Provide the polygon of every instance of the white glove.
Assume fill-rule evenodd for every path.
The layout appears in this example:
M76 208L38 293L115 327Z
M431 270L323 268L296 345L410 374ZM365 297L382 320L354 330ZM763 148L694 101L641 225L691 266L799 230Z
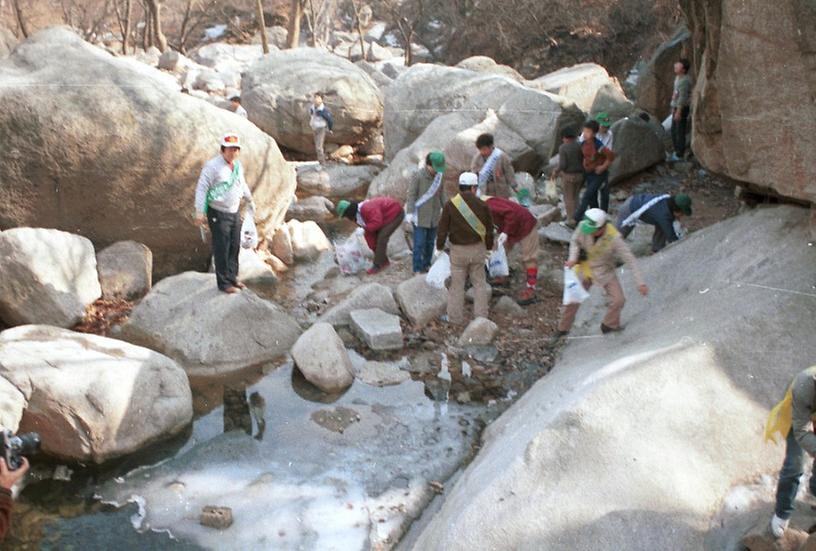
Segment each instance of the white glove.
M405 215L405 221L413 225L415 221L415 217L413 213L409 213Z
M248 207L250 212L253 216L256 211L256 205L253 199L252 202L251 200Z
M498 236L497 242L499 245L503 245L507 242L508 237L506 233L502 233Z

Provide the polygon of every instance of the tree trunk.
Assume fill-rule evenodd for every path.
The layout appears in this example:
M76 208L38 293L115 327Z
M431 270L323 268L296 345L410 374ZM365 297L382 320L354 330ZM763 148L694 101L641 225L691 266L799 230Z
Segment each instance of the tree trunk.
M160 0L148 0L150 11L151 20L150 25L152 28L152 35L155 41L156 47L163 53L167 48L167 41L162 31L161 22L161 4Z
M302 9L301 0L291 0L290 17L288 28L287 47L290 48L295 48L299 45L300 37L300 24L302 16Z
M196 0L187 0L185 11L179 33L178 49L183 55L187 55L186 44L190 30L189 26L192 10Z
M131 28L132 6L132 0L126 0L125 7L125 11L123 29L122 35L123 33L122 51L123 55L128 55L128 46L130 38Z
M264 54L269 54L269 48L268 39L266 31L265 24L263 9L263 4L262 0L256 0L256 16L258 20L258 27L261 34L262 49Z
M23 16L23 11L19 4L19 0L12 0L12 6L13 6L17 22L21 32L24 38L28 38L30 33L29 32L27 25Z
M368 56L366 51L365 44L360 16L360 11L355 0L350 0L353 8L356 21L356 25L358 33L359 41L361 47L361 51L362 59L366 60Z

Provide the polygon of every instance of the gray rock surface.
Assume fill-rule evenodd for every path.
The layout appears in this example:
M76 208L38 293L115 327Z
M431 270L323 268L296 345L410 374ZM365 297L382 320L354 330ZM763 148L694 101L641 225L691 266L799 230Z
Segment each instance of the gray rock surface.
M116 57L85 42L66 28L51 28L36 33L17 48L12 56L0 61L0 104L0 128L16 128L4 141L0 154L0 229L21 226L53 227L81 234L99 245L134 239L152 250L157 279L187 269L204 269L210 256L210 245L203 243L191 219L193 191L204 162L219 154L219 140L225 131L237 131L243 144L241 159L257 205L256 221L261 228L280 225L295 187L294 173L285 162L274 141L249 121L178 91L175 77L126 57ZM111 120L118 121L115 133L111 129ZM18 159L27 159L24 167Z
M379 309L367 309L350 311L351 329L371 350L397 350L403 348L403 336L399 317L385 312Z
M491 310L496 314L514 317L519 317L525 314L525 309L509 296L502 296L496 303Z
M614 149L616 157L610 168L609 180L612 185L645 169L665 161L665 151L661 137L655 132L650 124L638 118L626 118L615 123L611 129L614 135Z
M97 275L96 260L92 243L84 237L56 230L37 228L15 228L0 233L0 317L7 325L19 325L37 323L66 327L72 326L81 320L87 306L100 297L102 293Z
M435 318L445 313L448 299L448 292L446 288L439 289L428 285L425 279L425 275L421 274L403 282L397 287L396 294L397 300L403 312L412 324L417 327L422 327Z
M355 310L378 309L387 313L396 315L400 312L391 289L379 283L366 283L356 288L344 299L321 315L318 321L327 323L337 326L347 325L351 323L350 313Z
M327 198L320 196L311 196L293 201L286 213L286 220L297 220L303 222L309 221L318 222L325 222L333 219L337 216L334 211L335 205Z
M0 27L0 58L8 56L14 48L18 42L16 38L12 32L8 29L4 27Z
M381 171L378 167L367 165L356 165L331 164L319 166L313 165L300 166L297 170L297 192L312 195L320 195L334 199L356 197L364 197L372 180Z
M122 339L158 351L174 359L191 375L214 376L273 361L287 353L301 332L295 320L274 303L262 299L250 290L233 295L220 292L217 288L214 275L191 272L187 272L161 280L132 312L127 323L122 327Z
M380 387L398 385L406 381L410 380L410 373L400 368L398 364L374 361L366 361L356 373L355 378L368 385Z
M492 343L493 340L498 332L498 326L492 321L486 318L479 317L470 322L463 332L458 341L460 346L486 346Z
M239 280L246 284L250 289L262 297L272 299L277 289L278 279L274 271L258 252L251 249L246 249L242 248L239 254Z
M552 223L539 229L539 235L550 241L568 244L574 231L558 223Z
M23 412L25 405L25 397L16 386L3 377L0 377L0 429L10 430L16 432L18 428Z
M592 63L582 63L570 67L566 67L540 77L534 80L525 82L528 86L562 96L576 102L579 108L593 116L601 111L605 111L615 120L629 114L632 108L632 104L626 97L617 80L609 75L602 66Z
M480 73L484 73L502 76L509 78L518 82L524 81L524 79L514 68L496 63L492 58L485 56L472 56L461 61L455 65L455 67Z
M684 45L689 42L691 35L687 28L681 26L673 37L659 46L639 75L636 90L636 105L657 117L659 121L663 121L669 114L674 81L674 64L680 59Z
M63 459L98 463L133 452L149 444L179 432L192 421L192 398L187 376L179 366L169 358L153 351L117 340L41 325L28 325L0 332L0 375L12 383L25 397L25 408L20 425L20 431L35 431L40 434L44 452Z
M353 367L342 340L330 324L318 322L300 336L291 351L295 364L307 380L325 392L334 393L343 391L353 383Z
M131 300L143 297L151 289L152 281L152 253L149 248L142 244L134 241L123 241L112 244L96 254L97 270L103 298L108 299L122 299Z
M755 210L694 233L683 242L641 262L651 296L640 298L628 273L622 279L628 302L622 316L627 330L611 337L570 340L555 367L485 431L483 448L446 495L443 505L410 548L423 551L473 549L560 549L567 541L569 549L703 550L708 531L721 526L711 518L731 489L762 473L775 477L782 460L783 446L763 445L762 434L769 408L781 399L792 376L813 363L816 350L811 321L816 317L816 301L811 300L813 276L806 229L807 210L790 206ZM582 307L573 334L594 336L604 311L602 293L596 289ZM589 475L586 457L600 458Z

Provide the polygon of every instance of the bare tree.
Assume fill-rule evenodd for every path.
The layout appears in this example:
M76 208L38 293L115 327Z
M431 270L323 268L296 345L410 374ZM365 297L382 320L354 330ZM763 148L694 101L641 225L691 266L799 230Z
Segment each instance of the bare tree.
M12 0L12 7L14 11L17 23L19 27L20 31L24 38L28 38L30 34L27 26L19 0Z
M302 15L302 4L301 0L291 0L290 7L290 14L288 26L287 48L295 48L298 46L300 39L300 27Z
M119 0L115 0L114 5L116 15L122 37L122 55L128 55L128 50L131 31L132 0L125 0L124 10L124 14L121 12L120 7Z
M162 5L160 0L147 0L147 4L150 12L150 21L149 25L151 28L154 45L162 52L167 51L167 40L162 30L161 21L161 9Z
M258 20L259 31L261 35L262 48L264 54L269 54L269 47L265 24L263 9L263 5L262 0L256 0L256 16Z
M424 0L415 0L412 2L408 2L397 0L384 0L383 2L390 14L400 33L405 49L404 57L405 61L405 65L410 66L413 61L412 44L418 28L423 19L425 5Z
M363 25L361 21L361 10L358 6L356 0L351 0L352 10L353 8L355 19L355 24L356 24L361 51L362 59L365 60L367 59L365 43L362 29Z

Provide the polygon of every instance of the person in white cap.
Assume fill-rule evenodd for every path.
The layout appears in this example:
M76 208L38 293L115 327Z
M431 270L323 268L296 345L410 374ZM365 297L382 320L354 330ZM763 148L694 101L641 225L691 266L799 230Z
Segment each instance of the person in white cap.
M196 186L195 197L196 224L201 227L208 225L212 236L212 249L218 288L222 291L230 294L238 292L246 286L238 280L240 242L242 221L240 216L239 209L242 197L248 201L253 212L255 207L250 190L246 182L243 167L238 159L241 147L239 135L227 132L220 141L221 153L205 163Z
M635 257L613 224L607 222L607 215L602 209L594 208L586 211L584 217L572 235L566 267L571 268L577 266L578 275L587 290L593 284L601 285L608 299L607 312L601 324L601 330L604 334L622 330L620 318L625 301L624 294L616 273L617 264L622 261L629 267L638 285L639 292L646 297L648 288L643 279ZM565 306L554 339L562 338L570 331L580 305L576 303Z

